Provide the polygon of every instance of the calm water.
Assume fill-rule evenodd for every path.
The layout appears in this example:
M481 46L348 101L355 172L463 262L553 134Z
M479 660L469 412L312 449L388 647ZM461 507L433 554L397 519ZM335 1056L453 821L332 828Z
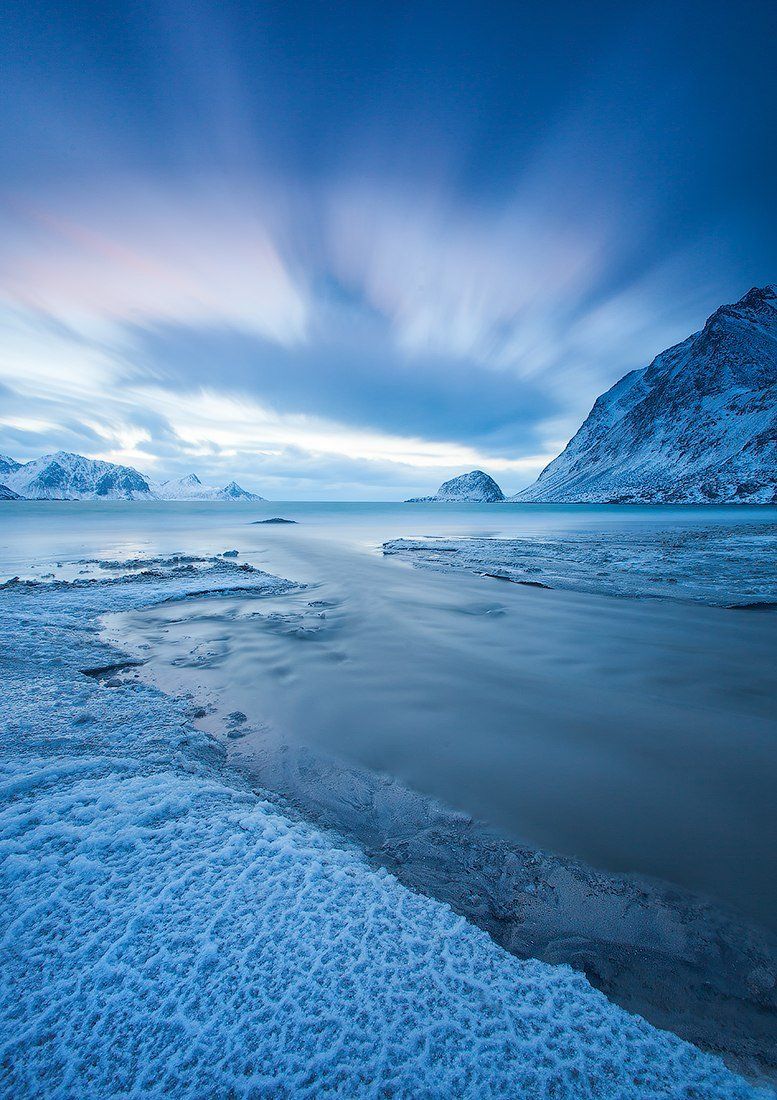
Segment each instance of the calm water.
M0 574L39 572L51 560L239 549L242 558L316 589L270 602L236 598L171 605L124 617L121 626L134 645L148 645L153 673L165 687L208 692L222 714L236 709L277 732L278 743L313 745L318 751L385 772L497 826L512 837L580 857L597 866L653 874L731 902L761 923L773 925L777 876L774 794L777 784L777 613L737 612L673 601L637 600L522 588L464 574L441 576L380 555L382 541L401 536L469 534L502 536L679 528L687 525L777 523L776 509L659 508L328 504L215 505L4 504L0 516ZM294 526L253 526L251 521L275 514L299 520ZM267 741L239 741L241 753L267 751Z

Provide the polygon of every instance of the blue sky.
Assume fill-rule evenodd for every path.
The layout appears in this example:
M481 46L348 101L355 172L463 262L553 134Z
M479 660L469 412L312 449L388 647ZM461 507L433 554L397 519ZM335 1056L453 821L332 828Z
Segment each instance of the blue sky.
M211 483L235 479L274 498L391 499L434 489L445 477L480 465L510 491L522 487L565 444L604 387L696 329L716 306L777 277L774 205L777 182L775 37L777 8L773 3L452 3L142 2L29 2L3 5L0 50L5 91L0 101L0 451L24 460L61 448L132 464L156 478L194 471Z

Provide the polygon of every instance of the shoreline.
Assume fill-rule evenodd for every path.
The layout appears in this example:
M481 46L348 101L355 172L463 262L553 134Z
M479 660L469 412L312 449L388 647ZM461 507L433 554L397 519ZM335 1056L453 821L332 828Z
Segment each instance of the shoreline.
M301 947L300 924L320 938L322 923L335 918L338 936L316 947L316 965L293 978L306 997L330 971L319 962L348 934L344 961L367 949L369 988L360 974L359 1012L379 1011L394 982L414 992L411 1003L422 1028L444 1025L453 1043L441 1087L464 1095L497 1095L520 1084L526 1097L544 1095L546 1069L535 1077L534 1059L555 1057L544 1043L545 1027L578 1047L590 1081L596 1079L602 1026L613 1029L606 1046L606 1080L624 1097L674 1095L675 1086L699 1090L706 1097L747 1097L759 1094L705 1055L617 1008L565 967L518 961L438 902L399 885L400 873L410 885L414 867L433 867L450 885L450 828L461 829L462 845L472 822L413 798L379 781L371 796L380 823L401 821L405 830L392 854L397 871L370 870L354 847L291 817L267 787L252 793L227 760L226 746L192 727L195 708L142 683L136 666L114 667L128 655L100 640L97 621L106 611L129 610L202 592L202 578L181 561L172 577L149 563L127 584L124 579L9 585L0 592L0 616L17 624L17 649L6 707L8 745L4 843L11 844L19 868L5 884L19 914L3 981L13 1022L8 1035L38 1036L42 1062L22 1056L14 1038L5 1053L7 1096L58 1068L59 1035L68 1034L69 1078L88 1071L93 1088L119 1074L153 1074L153 1065L134 1069L127 1038L158 1026L156 976L135 991L143 1013L136 1026L107 1038L114 1010L99 981L137 983L153 960L165 959L183 934L193 939L197 967L178 972L172 955L161 972L189 1005L229 988L228 1003L250 958L259 967L271 943L279 966L288 967ZM245 1042L266 1043L264 1022L256 1031L258 1005L243 998L238 985L239 1008L227 1013L231 1027L249 1027L234 1055L253 1056ZM535 1006L509 1041L514 1053L495 1062L489 1057L505 1011L513 1003ZM289 858L303 893L273 913L270 928L245 936L289 877ZM246 572L222 561L214 567L212 598L246 588ZM408 1057L401 1043L390 1064L394 1087L410 1071L417 1088L419 1068L439 1074L439 1065ZM228 1079L227 1054L204 1033L191 1056ZM249 576L257 598L296 590L296 586L254 569ZM310 1059L311 1032L305 1018L285 1057ZM381 933L372 965L376 898L397 908L379 920L397 931ZM363 822L366 794L353 771L349 776L351 812ZM26 982L32 957L39 967L44 967L44 1002ZM438 1023L423 991L447 982ZM69 1029L92 1014L104 1023L83 1037ZM314 785L321 775L303 758L291 766ZM560 1069L559 1096L583 1096ZM89 959L106 960L123 943L120 971ZM265 869L279 860L278 878L266 896ZM401 845L425 845L422 861L407 858ZM393 1024L389 1050L408 1026L405 1018ZM344 1016L338 1024L350 1049L355 1041ZM386 990L388 958L400 966ZM45 861L30 860L39 844L45 844ZM420 971L405 954L417 955L424 943ZM556 991L547 1001L540 984L549 982ZM547 867L533 866L534 877L545 881ZM104 1038L109 1043L110 1063L102 1064ZM765 1081L750 1058L749 1076ZM73 1018L81 995L89 998Z
M209 714L210 700L195 693L183 694L195 713L194 724L222 741L230 759L257 791L273 791L305 819L332 830L360 848L374 866L386 869L409 887L446 904L517 958L572 965L617 1005L725 1059L728 1065L754 1080L777 1081L777 1066L771 1050L777 947L774 936L721 903L650 877L601 871L581 861L508 840L496 830L391 777L279 739L273 731L251 721L251 752L241 751L246 715L231 720L226 699L218 717ZM137 658L114 621L104 635L116 647ZM152 660L130 674L158 687Z
M257 792L270 791L305 819L332 831L360 848L373 866L387 870L405 885L447 905L517 958L567 965L580 972L613 1003L721 1058L732 1068L753 1081L777 1084L777 1065L772 1044L774 1025L774 976L777 971L777 941L767 930L749 923L721 903L648 876L608 873L569 857L508 840L495 829L402 784L399 780L299 747L275 743L259 764L255 755L234 762ZM229 744L236 731L226 726L219 735Z

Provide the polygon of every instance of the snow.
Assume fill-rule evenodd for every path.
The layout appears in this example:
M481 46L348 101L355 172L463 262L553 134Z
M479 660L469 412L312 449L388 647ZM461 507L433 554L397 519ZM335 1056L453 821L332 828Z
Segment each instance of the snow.
M196 475L192 473L181 478L168 480L154 486L155 493L160 499L171 500L232 500L261 501L265 498L243 489L234 480L222 488L204 485Z
M658 356L648 368L625 375L611 390L598 398L590 414L562 454L544 469L535 484L510 499L523 502L665 502L698 503L720 502L777 503L777 288L753 288L738 303L718 309L708 320L703 330Z
M479 470L475 470L443 482L436 495L411 499L408 503L433 502L459 502L463 501L492 503L504 500L504 494L498 485L490 476Z
M737 524L685 528L656 526L625 532L582 531L557 537L396 539L383 544L384 555L397 555L413 563L441 570L462 570L533 587L554 588L629 597L650 597L691 600L726 607L777 606L777 570L774 565L777 543L774 524Z
M0 478L4 479L2 487L25 499L72 500L179 500L260 501L265 499L242 488L234 481L221 488L204 485L195 474L153 485L150 480L133 468L61 451L22 465L11 458L0 456ZM3 494L0 490L0 499L16 499Z
M25 499L122 499L127 500L154 499L149 482L133 468L98 460L92 460L76 454L60 451L17 467L5 477L5 485Z
M8 456L0 455L0 480L3 476L15 471L20 467L20 463Z
M202 592L251 591L258 599L289 590L289 582L217 558L119 563L74 584L60 579L7 585L0 590L0 629L14 644L2 654L4 690L0 699L0 870L2 954L0 964L1 1096L347 1096L575 1098L743 1098L764 1095L696 1049L615 1007L571 969L513 958L444 905L413 893L335 837L298 820L278 803L254 792L227 764L220 742L194 729L186 701L168 698L121 669L122 655L99 641L96 616Z

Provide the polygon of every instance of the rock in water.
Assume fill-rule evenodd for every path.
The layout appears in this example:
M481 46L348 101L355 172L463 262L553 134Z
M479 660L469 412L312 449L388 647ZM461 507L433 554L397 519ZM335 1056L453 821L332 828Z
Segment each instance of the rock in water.
M777 503L777 286L751 289L737 304L719 307L701 331L659 355L649 367L629 373L601 397L566 449L543 470L535 484L509 499L528 502L653 503Z
M417 498L412 498L409 502L499 502L505 499L503 492L493 478L479 470L474 470L468 473L460 475L443 483L436 494L432 496Z

